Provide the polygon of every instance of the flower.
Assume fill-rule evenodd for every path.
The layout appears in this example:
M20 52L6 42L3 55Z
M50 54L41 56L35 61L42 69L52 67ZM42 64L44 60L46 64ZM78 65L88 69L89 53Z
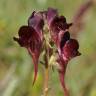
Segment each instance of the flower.
M57 10L55 9L49 8L47 12L47 21L49 28L52 39L57 46L58 46L58 42L61 41L58 39L62 38L58 36L61 36L58 34L63 34L65 32L67 32L65 31L69 29L69 28L72 24L73 23L68 23L66 22L66 18L63 16L59 16Z
M69 35L68 34L70 33L66 32L63 37L61 41L61 46L62 44L61 48L60 53L58 51L59 57L57 61L60 66L59 71L58 69L60 81L63 88L64 90L65 87L64 78L67 66L68 63L70 59L74 58L74 57L82 55L81 54L80 52L79 54L78 48L79 50L79 45L77 40L73 39L69 39Z
M32 57L34 66L34 73L35 71L34 76L33 84L34 84L37 76L38 68L38 62L41 51L43 40L43 33L42 32L44 24L43 17L42 19L41 14L35 12L34 11L28 20L28 26L25 25L25 26L20 27L18 34L19 34L19 38L14 37L14 40L18 42L21 47L23 47L27 48L27 49L29 53Z
M72 23L67 23L66 18L63 16L59 16L57 10L55 9L49 8L47 12L47 21L50 32L51 38L53 42L54 42L57 47L58 53L57 63L59 64L60 68L58 70L61 84L64 90L65 88L64 78L67 66L68 63L71 58L72 60L72 58L80 55L79 50L78 52L79 46L78 41L74 39L73 40L70 36L69 30L68 30L71 25L72 27Z

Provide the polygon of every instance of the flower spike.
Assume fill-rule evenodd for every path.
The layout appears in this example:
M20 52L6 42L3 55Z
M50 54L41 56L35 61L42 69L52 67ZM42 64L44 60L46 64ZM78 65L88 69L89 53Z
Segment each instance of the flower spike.
M81 55L81 53L79 51L79 44L77 40L71 38L69 29L72 24L73 23L67 23L67 21L65 17L61 15L60 17L57 10L57 9L52 8L48 8L48 10L46 11L42 11L36 12L34 11L28 19L28 25L21 26L18 33L19 37L18 38L14 37L14 40L19 43L19 44L21 47L25 47L29 53L32 58L34 67L34 73L33 86L35 82L37 77L38 70L38 66L39 58L42 51L42 57L45 57L41 59L45 60L44 61L43 65L44 64L47 71L49 70L49 65L50 65L54 66L50 63L55 63L54 65L57 65L58 69L57 67L58 70L60 82L62 86L65 93L65 96L69 96L68 91L65 85L64 79L68 62L73 58ZM45 84L45 87L48 85L48 73L45 77L47 78L45 83L47 82L47 84ZM46 94L45 90L44 91ZM54 46L55 45L57 46Z

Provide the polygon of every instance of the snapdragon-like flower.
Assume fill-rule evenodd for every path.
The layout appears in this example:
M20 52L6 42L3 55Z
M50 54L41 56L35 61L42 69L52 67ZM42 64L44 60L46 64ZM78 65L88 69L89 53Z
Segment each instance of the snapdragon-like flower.
M47 12L47 20L50 32L52 39L57 46L58 46L58 44L60 40L58 40L62 37L59 37L59 34L63 34L60 32L65 32L72 24L73 23L68 23L66 22L66 18L64 16L60 16L58 15L58 11L56 9L50 8L49 8Z
M68 63L70 59L74 58L74 57L82 55L81 54L80 52L79 54L78 48L79 50L79 45L77 40L73 39L68 39L70 40L66 40L66 43L65 40L63 45L62 42L63 44L63 41L61 40L62 43L61 43L63 46L61 48L61 53L59 55L58 64L60 65L60 69L58 70L61 83L63 88L65 87L64 78L67 66ZM67 37L67 32L66 35Z
M18 42L21 47L23 47L27 48L27 49L29 53L32 57L34 66L35 73L33 83L33 85L35 81L37 76L38 66L38 62L41 51L43 40L43 32L42 34L44 22L42 17L41 14L35 12L34 11L28 20L28 26L26 25L27 26L22 26L19 30L18 35L19 33L19 38L14 37L14 40Z
M48 11L47 16L48 19L47 20L49 26L51 37L54 43L56 44L58 52L58 57L57 61L60 66L59 71L58 69L61 85L62 83L62 87L65 88L64 80L64 76L66 71L66 66L67 68L68 61L74 57L79 56L80 54L78 50L79 49L79 45L77 40L73 39L70 38L70 34L68 30L71 25L72 27L72 23L68 23L66 22L66 18L63 16L59 16L57 11L53 9L50 8ZM50 12L50 16L49 14Z

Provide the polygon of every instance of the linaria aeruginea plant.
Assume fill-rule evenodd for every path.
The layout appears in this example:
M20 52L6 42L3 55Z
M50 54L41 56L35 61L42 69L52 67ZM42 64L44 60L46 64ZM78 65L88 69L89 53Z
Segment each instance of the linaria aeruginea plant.
M18 42L21 47L25 47L27 49L33 60L34 68L34 78L33 83L34 85L37 76L38 68L38 63L40 63L39 57L41 56L39 55L43 53L44 57L44 60L42 60L43 64L45 67L45 77L44 92L44 96L47 96L48 90L48 71L51 69L50 66L56 66L59 74L60 81L64 91L65 96L69 96L69 92L68 92L66 87L65 85L64 78L66 70L67 65L70 59L74 58L75 57L80 55L79 50L78 52L79 46L78 42L76 39L72 39L70 36L69 30L68 32L70 26L72 26L72 23L67 23L66 18L63 16L59 16L58 12L57 10L49 7L47 11L43 11L35 12L35 10L29 18L28 21L28 25L24 25L20 27L19 32L18 31L19 38L14 37L14 40Z

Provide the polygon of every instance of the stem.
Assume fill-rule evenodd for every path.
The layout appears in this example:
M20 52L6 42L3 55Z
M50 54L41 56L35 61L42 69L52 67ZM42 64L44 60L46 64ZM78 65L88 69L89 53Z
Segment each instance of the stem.
M49 73L49 68L47 68L49 67L45 68L45 72L44 76L45 74L44 86L44 96L47 96L48 94L48 85Z
M45 54L44 59L45 63L45 67L44 70L45 68L44 75L45 75L44 80L44 89L43 92L44 90L43 94L44 96L48 96L48 90L49 90L48 86L49 74L49 44L48 46L46 39L45 42Z

